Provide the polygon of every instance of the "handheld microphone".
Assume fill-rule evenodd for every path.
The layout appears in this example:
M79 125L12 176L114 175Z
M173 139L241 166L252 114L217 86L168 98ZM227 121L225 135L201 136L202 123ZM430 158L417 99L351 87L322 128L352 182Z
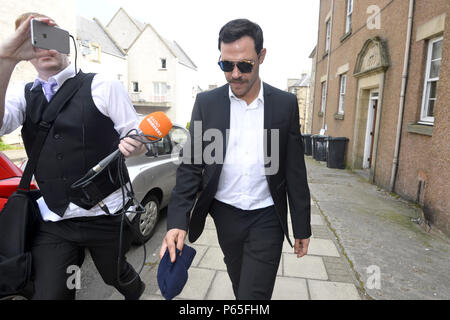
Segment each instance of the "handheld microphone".
M157 139L159 140L168 134L172 127L172 124L170 120L164 112L155 112L146 116L140 123L139 128L145 136L151 136L146 138L150 139L148 140L154 141Z
M143 136L149 141L143 143L153 143L158 141L162 138L168 134L172 127L172 123L169 119L164 112L155 112L146 116L140 123L139 128L142 132L141 136ZM72 185L72 188L77 188L82 184L88 179L92 177L96 174L100 172L119 156L120 150L118 149L103 159L96 165L88 171L84 177Z

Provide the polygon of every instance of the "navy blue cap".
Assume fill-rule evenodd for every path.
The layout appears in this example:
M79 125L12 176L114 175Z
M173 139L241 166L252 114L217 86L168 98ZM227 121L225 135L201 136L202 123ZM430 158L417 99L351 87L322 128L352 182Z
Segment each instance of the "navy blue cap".
M184 244L181 256L180 255L180 250L176 248L176 259L174 263L171 262L168 248L159 264L157 275L158 285L163 296L166 300L170 300L182 292L188 278L188 270L196 254L196 250Z

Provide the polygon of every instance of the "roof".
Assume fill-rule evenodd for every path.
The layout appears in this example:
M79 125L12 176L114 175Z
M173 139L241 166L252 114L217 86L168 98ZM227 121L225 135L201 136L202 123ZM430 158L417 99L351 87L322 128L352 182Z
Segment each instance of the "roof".
M121 12L136 26L138 30L142 32L144 29L146 25L146 24L139 21L133 18L121 7L114 15L110 20L106 26L106 28L108 28L113 20L115 19L117 15Z
M179 63L188 67L195 70L198 68L195 64L184 51L179 44L175 41L172 42L168 40L163 38L164 42L168 45L177 58Z
M81 16L77 16L77 39L81 40L82 43L86 41L90 41L99 44L102 52L119 57L124 58L125 56L124 52L117 46L115 42L112 38L98 22L97 20L90 20Z
M143 31L146 25L146 23L144 23L132 17L130 17L138 27L141 31Z
M316 50L317 46L315 47L314 48L311 53L310 52L309 58L312 58L310 59L314 58L315 54L316 56Z
M168 40L162 37L151 24L142 22L132 17L122 8L120 8L113 17L110 21L107 26L109 25L117 14L122 11L136 26L141 32L136 38L127 50L129 50L137 41L148 26L160 39L163 43L176 58L178 58L178 62L183 65L194 70L197 70L197 67L193 61L189 57L177 42Z
M292 84L290 87L309 87L311 82L311 78L309 74L305 74L304 72L299 80Z

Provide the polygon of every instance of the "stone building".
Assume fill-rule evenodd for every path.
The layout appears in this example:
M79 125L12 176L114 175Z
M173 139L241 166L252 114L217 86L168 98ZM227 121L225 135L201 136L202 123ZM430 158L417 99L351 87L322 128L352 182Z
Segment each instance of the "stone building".
M304 133L311 134L312 130L312 122L313 114L314 98L315 88L316 66L316 61L317 57L316 52L316 46L310 54L309 57L311 60L312 66L311 64L310 86L310 92L308 104L309 104L306 114L306 118L305 122L306 122L305 132L302 133Z
M421 204L426 220L450 236L450 162L449 115L450 69L449 53L450 47L449 2L445 0L381 0L376 2L367 0L321 0L318 35L312 133L317 134L322 128L328 136L341 136L349 138L346 154L346 162L348 167L365 170L372 182L407 199Z
M143 23L129 16L124 9L120 8L105 27L108 32L127 55L128 59L128 82L127 87L136 110L143 115L156 111L164 111L172 121L184 126L190 119L198 86L198 78L197 67L177 42L164 39L149 23Z
M99 73L107 75L112 79L116 79L122 82L125 88L128 88L128 58L126 52L122 49L111 35L107 31L98 19L91 20L78 16L77 19L77 33L78 55L78 66L82 71L87 72Z
M303 133L308 133L308 128L310 128L310 116L309 118L310 110L310 88L311 78L309 74L303 73L300 79L288 79L288 91L296 95L297 97L299 112L301 131Z

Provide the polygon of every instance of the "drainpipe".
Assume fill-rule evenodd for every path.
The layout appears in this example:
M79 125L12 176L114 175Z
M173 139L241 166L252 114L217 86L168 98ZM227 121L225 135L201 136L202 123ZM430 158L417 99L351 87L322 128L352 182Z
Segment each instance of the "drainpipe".
M332 50L332 33L333 29L334 9L334 0L332 0L331 7L330 29L330 39L328 56L327 67L327 76L326 85L325 102L325 106L323 114L323 123L322 128L325 132L326 120L326 115L328 95L329 83L330 63L331 56Z
M405 48L404 63L402 77L401 96L400 94L399 110L397 128L395 149L390 182L390 191L393 193L397 176L399 158L400 144L405 102L406 87L407 83L409 66L409 60L411 45L411 36L412 34L413 16L415 0L410 0L409 6L409 10L406 41Z

